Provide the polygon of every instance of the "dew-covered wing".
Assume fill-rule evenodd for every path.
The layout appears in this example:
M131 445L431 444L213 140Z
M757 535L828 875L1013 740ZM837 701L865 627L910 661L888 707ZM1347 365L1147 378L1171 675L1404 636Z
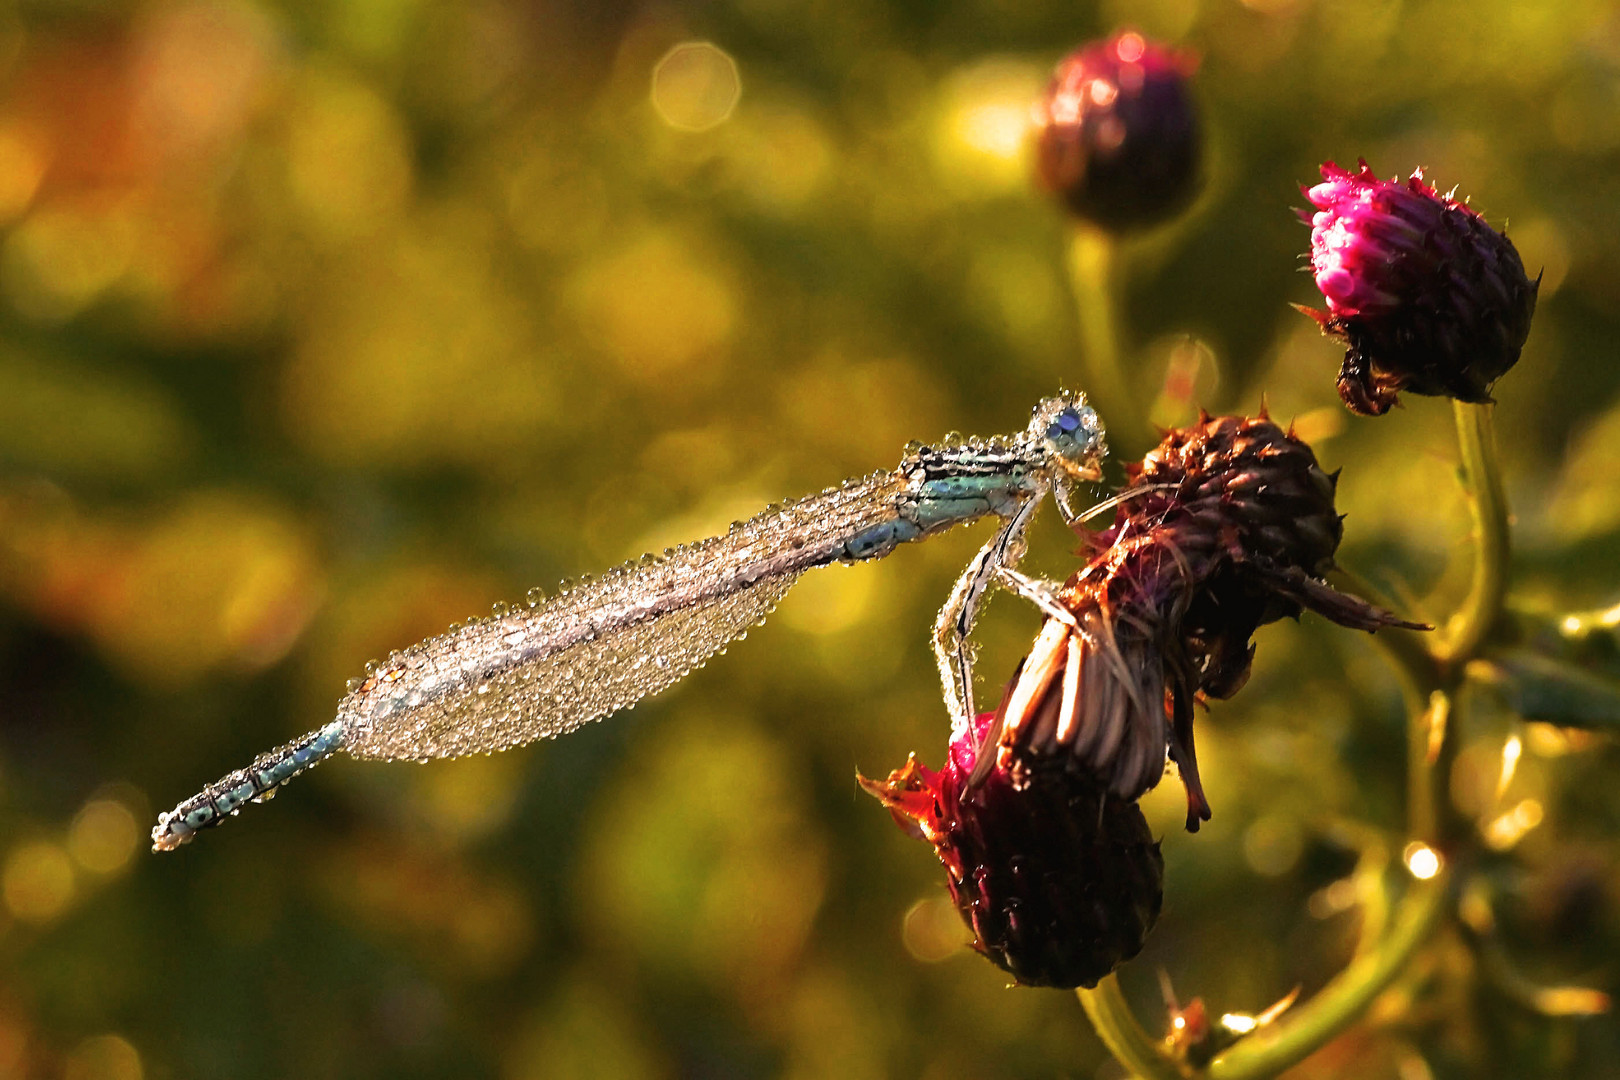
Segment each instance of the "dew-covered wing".
M720 536L623 566L559 593L537 606L478 621L395 654L341 702L338 718L347 726L345 749L361 758L424 759L494 751L561 734L630 705L672 684L766 617L804 571L843 557L847 538L892 519L906 485L895 473L881 473L766 511Z

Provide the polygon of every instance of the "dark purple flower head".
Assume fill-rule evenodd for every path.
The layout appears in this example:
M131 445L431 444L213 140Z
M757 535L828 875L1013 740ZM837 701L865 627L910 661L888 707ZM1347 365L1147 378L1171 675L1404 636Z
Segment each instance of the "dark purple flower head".
M945 766L936 773L912 759L882 782L860 778L862 786L886 805L905 830L930 842L947 870L947 883L958 910L974 934L974 948L1026 986L1090 987L1140 950L1162 907L1163 860L1138 806L1107 796L1099 785L1083 777L1050 772L1021 787L1004 771L993 770L977 788L969 785L979 745L997 722L995 714L982 714L972 730L954 733Z
M1123 231L1167 220L1186 206L1199 187L1202 145L1201 127L1187 80L1195 62L1145 40L1139 33L1129 32L1081 48L1064 59L1035 111L1039 180L1076 215L1111 231Z
M1348 347L1338 382L1340 396L1354 412L1382 416L1397 400L1399 391L1448 396L1467 402L1488 402L1490 385L1516 363L1530 328L1539 281L1529 281L1514 245L1467 205L1426 185L1419 169L1406 182L1378 180L1363 160L1354 174L1330 162L1321 167L1323 182L1303 191L1316 210L1300 212L1312 227L1310 258L1315 281L1327 301L1327 311L1306 310L1328 334L1344 339Z
M1264 416L1209 418L1170 432L1139 464L1127 465L1128 486L1112 527L1096 536L1094 558L1058 592L1073 621L1048 618L1008 695L997 763L1020 781L1053 770L1083 773L1118 798L1135 799L1162 779L1167 755L1177 766L1188 795L1187 828L1194 831L1211 813L1199 776L1193 734L1195 699L1231 697L1246 683L1254 653L1251 637L1258 627L1311 609L1342 625L1370 631L1389 626L1424 628L1331 588L1322 578L1343 535L1334 500L1337 479L1321 469L1308 445Z

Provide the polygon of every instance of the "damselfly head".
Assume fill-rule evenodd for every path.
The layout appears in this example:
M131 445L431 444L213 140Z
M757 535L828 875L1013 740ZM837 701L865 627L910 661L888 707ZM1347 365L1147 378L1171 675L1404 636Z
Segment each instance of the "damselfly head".
M1101 480L1101 464L1107 453L1104 428L1098 413L1087 404L1083 393L1062 393L1057 396L1045 399L1035 407L1027 433L1028 438L1047 452L1050 460L1057 469L1070 478L1092 481Z

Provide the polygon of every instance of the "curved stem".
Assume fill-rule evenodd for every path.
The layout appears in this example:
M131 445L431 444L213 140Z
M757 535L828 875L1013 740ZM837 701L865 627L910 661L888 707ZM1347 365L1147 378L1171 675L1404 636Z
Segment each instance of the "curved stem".
M1136 1019L1125 999L1115 975L1110 973L1092 990L1080 989L1076 991L1082 1006L1093 1024L1099 1036L1116 1059L1142 1080L1187 1080L1188 1074L1179 1063L1167 1055L1161 1043L1147 1034Z
M1457 740L1448 736L1448 717L1461 664L1474 656L1500 614L1506 594L1510 540L1508 512L1498 464L1490 406L1454 403L1464 480L1472 514L1477 551L1469 595L1448 624L1443 640L1432 643L1405 631L1391 630L1378 634L1379 643L1399 672L1409 708L1409 809L1411 833L1445 849L1457 826L1447 819L1448 806L1442 787ZM1412 880L1387 931L1374 946L1360 950L1345 969L1305 1003L1239 1043L1211 1063L1204 1075L1213 1080L1265 1080L1295 1065L1354 1023L1377 997L1395 981L1436 928L1448 905L1451 871L1443 862L1429 880ZM1081 1002L1110 1050L1131 1069L1150 1080L1176 1080L1187 1073L1144 1032L1131 1014L1112 976L1092 992L1080 991ZM1340 576L1348 591L1373 599L1364 583Z
M1414 881L1401 903L1392 930L1376 948L1360 956L1308 1001L1285 1015L1282 1020L1238 1044L1211 1064L1206 1074L1213 1080L1255 1080L1271 1077L1298 1063L1354 1022L1368 1006L1402 972L1419 947L1427 941L1445 909L1450 875L1443 869L1428 881Z
M1447 626L1445 637L1438 650L1441 659L1451 664L1471 658L1500 614L1506 592L1509 551L1509 518L1496 451L1492 405L1452 403L1457 429L1463 478L1472 514L1477 549L1470 593Z
M1085 380L1084 391L1106 423L1114 454L1129 461L1150 446L1142 415L1123 371L1118 328L1118 247L1114 237L1083 223L1076 226L1069 252L1068 269L1078 317L1081 342L1081 365Z
M1450 873L1444 865L1430 880L1413 879L1388 928L1375 928L1376 944L1365 937L1350 964L1311 999L1215 1059L1204 1074L1214 1080L1258 1080L1275 1075L1304 1059L1352 1024L1399 975L1430 936L1446 908ZM1435 782L1437 749L1456 740L1435 735L1436 712L1448 712L1451 702L1439 668L1420 634L1388 629L1376 637L1399 672L1409 713L1410 810L1414 835L1435 839L1441 808ZM1111 1053L1138 1075L1153 1080L1176 1080L1188 1074L1143 1031L1130 1011L1112 975L1092 991L1078 991L1083 1006ZM1337 585L1374 603L1385 602L1365 583L1341 571L1334 576Z

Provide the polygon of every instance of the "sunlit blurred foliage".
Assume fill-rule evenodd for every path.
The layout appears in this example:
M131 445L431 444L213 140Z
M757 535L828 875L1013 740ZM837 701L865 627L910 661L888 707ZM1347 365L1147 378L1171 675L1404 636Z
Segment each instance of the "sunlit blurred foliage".
M1017 430L1037 397L1081 380L1066 221L1029 186L1022 139L1030 99L1063 52L1125 23L1194 51L1211 147L1204 193L1182 220L1124 244L1118 270L1133 391L1156 423L1268 404L1343 472L1344 561L1418 615L1441 618L1467 583L1466 529L1443 402L1417 398L1378 424L1348 418L1332 391L1338 350L1285 305L1310 301L1298 188L1327 157L1460 186L1542 274L1540 311L1522 363L1497 388L1523 591L1548 613L1609 606L1620 580L1620 212L1620 10L1605 1L1271 0L718 4L139 0L11 5L0 20L0 1076L1093 1076L1109 1066L1070 996L1018 990L965 950L936 869L850 781L918 755L937 764L946 728L926 638L935 611L984 529L806 579L770 624L668 695L551 746L429 766L336 763L174 857L142 852L152 811L319 722L363 664L529 589L718 531L764 504L896 462L907 440ZM1165 917L1125 981L1143 1016L1161 1016L1154 968L1217 1008L1253 1010L1337 971L1356 944L1355 823L1397 827L1404 788L1397 686L1368 643L1311 619L1262 631L1253 683L1198 720L1214 822L1190 839L1174 783L1146 802L1169 867ZM1510 717L1467 734L1454 796L1493 845L1514 850L1511 939L1552 978L1612 979L1620 944L1613 748L1531 726L1511 786L1496 790ZM1537 1026L1502 1001L1466 997L1469 953L1457 947L1427 975L1442 995L1384 1003L1380 1026L1313 1057L1298 1076L1609 1075L1620 1068L1614 1027ZM981 696L992 701L1035 623L1015 600L986 612ZM1041 522L1030 565L1060 577L1075 566L1062 530Z

